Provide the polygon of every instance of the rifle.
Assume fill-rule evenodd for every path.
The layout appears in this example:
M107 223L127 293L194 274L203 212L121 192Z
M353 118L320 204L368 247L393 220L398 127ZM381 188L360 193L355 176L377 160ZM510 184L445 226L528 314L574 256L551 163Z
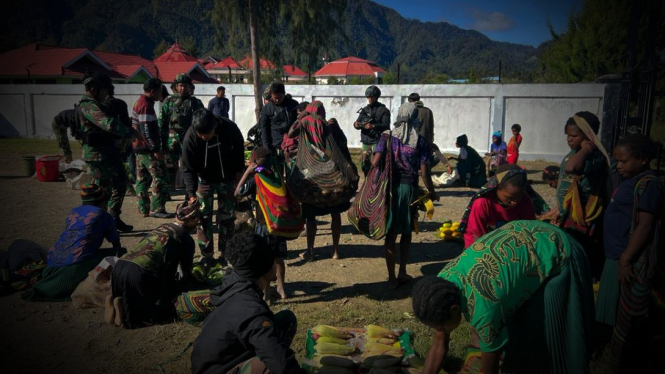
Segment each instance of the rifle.
M367 124L375 124L376 120L372 115L371 109L367 107L361 107L356 113L360 114L360 115L357 122L358 122L361 128L363 128Z

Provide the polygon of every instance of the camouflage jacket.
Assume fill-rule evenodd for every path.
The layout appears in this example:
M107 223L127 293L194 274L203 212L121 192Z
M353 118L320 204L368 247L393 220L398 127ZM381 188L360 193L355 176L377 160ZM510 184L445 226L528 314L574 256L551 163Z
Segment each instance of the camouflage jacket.
M130 130L125 126L101 103L87 95L83 95L80 103L79 126L82 135L83 161L104 161L114 158L119 157L119 143L130 137Z
M169 131L173 130L179 134L182 140L186 131L191 126L192 116L194 111L204 108L203 104L198 98L189 95L183 96L175 94L165 99L159 114L159 123L162 134L162 141L163 149L168 149L168 139Z
M68 109L62 111L55 116L52 124L52 128L60 149L63 156L71 156L72 154L67 132L71 129L75 129L78 124L77 116L78 117L76 109ZM72 134L73 137L76 134Z

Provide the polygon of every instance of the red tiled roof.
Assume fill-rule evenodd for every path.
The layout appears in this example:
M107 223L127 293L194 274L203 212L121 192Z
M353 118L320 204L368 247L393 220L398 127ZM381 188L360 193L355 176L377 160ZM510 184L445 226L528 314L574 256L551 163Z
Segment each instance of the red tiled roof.
M95 56L96 55L105 62L113 69L128 79L131 79L140 69L142 66L147 72L147 73L153 77L157 77L157 71L154 63L150 60L134 55L101 51L94 51Z
M178 43L175 43L169 47L165 53L154 59L154 62L183 62L198 61L195 57L191 56L188 51L181 47Z
M155 62L155 64L159 73L158 77L164 82L173 82L177 74L182 73L188 73L194 82L203 83L218 83L217 80L209 76L203 67L196 61L192 61L190 62Z
M276 69L276 67L274 63L268 60L261 58L259 59L260 63L260 69L265 70L272 70ZM247 56L247 57L239 62L237 63L242 67L243 67L247 69L252 69L253 67L253 63L252 58L251 56Z
M240 68L240 66L232 57L228 57L224 59L213 65L209 66L206 67L207 70L218 69L228 69L229 67L232 69L236 69Z
M0 75L7 76L55 77L60 76L81 76L87 70L100 71L116 79L123 79L122 75L112 71L110 66L91 51L83 48L64 48L34 43L9 51L0 54Z
M284 67L283 65L284 75L289 76L299 76L306 77L308 73L306 73L297 67L293 65L285 65Z
M326 76L375 76L375 72L381 73L385 73L386 71L375 63L375 62L354 57L347 57L333 61L325 65L313 75L317 77Z

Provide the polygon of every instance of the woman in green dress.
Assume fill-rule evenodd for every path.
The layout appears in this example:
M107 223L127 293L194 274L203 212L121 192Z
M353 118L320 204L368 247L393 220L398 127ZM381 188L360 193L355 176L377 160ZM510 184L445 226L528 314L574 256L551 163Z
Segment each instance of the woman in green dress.
M451 332L459 326L463 315L474 331L472 344L480 347L483 373L498 373L500 357L505 354L501 373L588 373L588 346L594 314L592 285L583 248L568 234L552 225L537 221L513 221L482 237L443 269L438 276L425 278L415 285L413 291L413 309L418 319L435 330L434 342L427 355L423 374L438 374L448 349Z

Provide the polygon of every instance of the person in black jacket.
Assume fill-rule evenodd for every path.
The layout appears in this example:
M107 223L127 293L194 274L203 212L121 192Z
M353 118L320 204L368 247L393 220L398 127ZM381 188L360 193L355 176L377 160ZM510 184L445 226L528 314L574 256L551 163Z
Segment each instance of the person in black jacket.
M297 320L292 311L284 310L274 314L263 299L262 289L277 278L273 256L263 238L250 232L245 232L235 236L228 242L227 257L234 270L225 276L221 285L211 290L211 303L217 307L204 321L200 335L195 339L191 359L193 374L218 374L231 373L238 374L261 373L289 374L306 372L298 364L293 351L289 348L297 329Z
M183 174L186 192L186 198L192 202L199 200L203 219L202 224L197 233L197 240L198 246L204 256L204 262L209 263L213 260L214 251L212 223L213 197L217 193L218 210L216 217L218 228L218 249L221 253L220 262L225 265L224 253L227 240L233 236L235 216L234 209L234 184L239 181L244 170L244 139L237 125L229 119L215 117L212 112L206 109L199 109L193 113L192 124L184 136L182 156Z
M295 122L297 115L296 109L299 103L285 93L285 88L283 83L279 82L271 83L270 90L271 99L263 108L260 115L259 124L261 131L261 139L263 147L268 149L274 153L281 148L281 144L283 139L283 135L287 133L291 125Z
M75 136L77 129L79 125L77 119L78 115L75 109L69 109L59 112L54 118L52 124L52 128L59 146L61 153L64 157L66 163L72 163L72 153L67 132L68 128L72 132L72 136Z
M382 132L390 129L390 110L383 104L378 101L382 91L376 86L372 85L366 89L365 94L368 104L359 111L359 116L354 124L354 128L361 130L361 136L362 150L360 163L363 172L366 177L371 167L371 157Z

